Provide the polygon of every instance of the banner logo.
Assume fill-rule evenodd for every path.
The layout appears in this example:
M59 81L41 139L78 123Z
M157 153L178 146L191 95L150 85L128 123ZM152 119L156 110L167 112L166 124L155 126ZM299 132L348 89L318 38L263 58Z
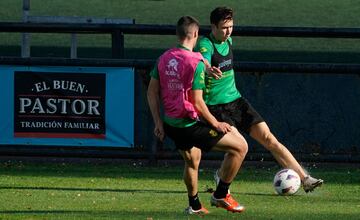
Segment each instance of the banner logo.
M19 71L14 73L14 136L19 137L54 138L105 138L105 133L106 129L105 122L105 103L106 75L102 73L75 73L77 72L66 73Z

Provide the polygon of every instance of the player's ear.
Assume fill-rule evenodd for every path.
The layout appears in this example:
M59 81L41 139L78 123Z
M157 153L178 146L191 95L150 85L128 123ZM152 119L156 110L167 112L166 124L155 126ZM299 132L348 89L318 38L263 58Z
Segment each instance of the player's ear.
M198 30L197 30L195 31L194 32L194 38L198 38Z
M216 30L217 26L218 25L212 24L211 23L211 28L212 30Z

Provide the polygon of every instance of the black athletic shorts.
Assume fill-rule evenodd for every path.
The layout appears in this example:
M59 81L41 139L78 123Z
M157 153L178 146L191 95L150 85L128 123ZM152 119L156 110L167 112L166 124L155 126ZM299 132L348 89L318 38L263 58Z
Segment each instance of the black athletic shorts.
M195 124L189 127L182 128L174 127L164 123L165 134L172 139L175 143L176 148L182 150L188 150L195 146L195 147L199 148L204 151L210 151L212 147L216 145L218 142L224 135L223 133L217 131L204 123L199 121Z
M259 123L264 121L260 114L257 112L245 98L242 97L230 103L214 105L209 105L208 107L210 111L217 119L217 120L226 122L235 127L240 131L249 134L251 126Z

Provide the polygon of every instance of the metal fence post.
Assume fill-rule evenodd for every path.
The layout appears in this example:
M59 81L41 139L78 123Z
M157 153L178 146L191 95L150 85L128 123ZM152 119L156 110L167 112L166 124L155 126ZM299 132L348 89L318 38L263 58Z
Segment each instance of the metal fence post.
M70 58L72 59L76 59L77 57L77 37L76 33L72 33L71 36L71 45Z
M26 58L30 57L30 33L23 33L22 36L21 53L21 57ZM30 9L30 0L23 0L23 21L24 23L28 22L28 18Z
M114 30L112 33L112 58L124 58L124 33L119 30Z

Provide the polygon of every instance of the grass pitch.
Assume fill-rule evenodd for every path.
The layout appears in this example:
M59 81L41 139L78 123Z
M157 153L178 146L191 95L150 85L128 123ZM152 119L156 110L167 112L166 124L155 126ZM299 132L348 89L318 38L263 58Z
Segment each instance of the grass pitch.
M200 217L184 215L183 211L187 204L186 190L182 180L182 165L147 167L138 162L124 165L105 163L98 164L93 162L79 163L53 163L15 162L9 161L1 163L0 168L0 219L118 219L196 219ZM327 166L312 164L310 171L313 175L325 179L325 184L315 192L306 194L302 190L293 196L279 196L275 195L272 185L273 176L279 168L277 165L250 165L246 163L231 187L232 195L248 208L244 213L229 213L222 209L209 206L210 194L206 192L208 188L214 187L212 180L213 168L202 166L200 173L199 190L200 199L210 212L206 219L358 219L360 212L360 170L356 165L339 167L335 165Z

